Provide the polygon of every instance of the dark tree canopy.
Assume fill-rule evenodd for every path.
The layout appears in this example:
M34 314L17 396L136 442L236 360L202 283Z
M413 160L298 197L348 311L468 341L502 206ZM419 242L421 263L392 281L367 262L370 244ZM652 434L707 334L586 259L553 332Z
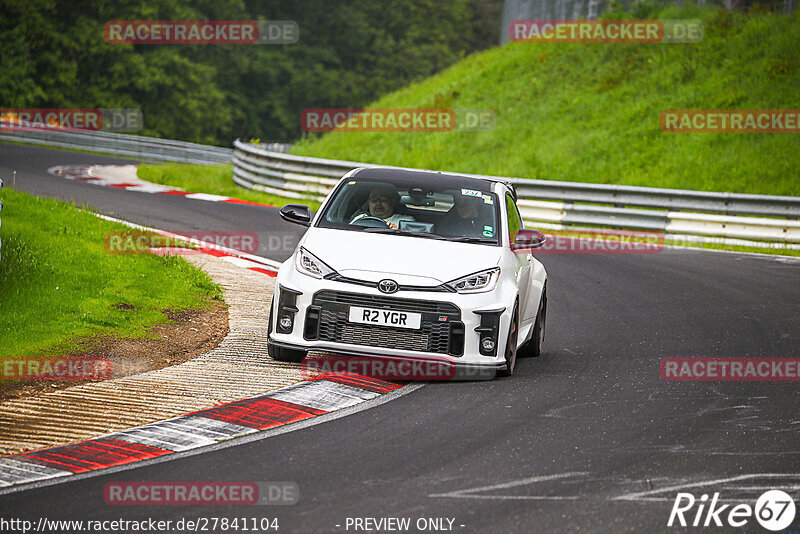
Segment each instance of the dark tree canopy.
M0 5L0 107L30 107L141 108L147 135L227 145L236 137L258 137L264 140L290 141L300 135L299 119L302 109L317 107L361 107L383 94L440 71L470 52L494 45L500 18L500 0L275 0L258 2L243 0L200 0L187 5L176 0L127 0L87 2L75 0L4 0ZM103 38L103 25L110 20L143 20L296 20L300 28L300 40L294 45L149 45L109 44Z

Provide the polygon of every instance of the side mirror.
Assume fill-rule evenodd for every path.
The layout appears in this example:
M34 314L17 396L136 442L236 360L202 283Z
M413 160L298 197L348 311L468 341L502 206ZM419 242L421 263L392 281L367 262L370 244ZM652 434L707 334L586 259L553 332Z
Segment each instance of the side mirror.
M511 246L512 250L522 250L542 247L546 241L546 237L541 231L530 229L519 229L516 234L515 241Z
M288 222L301 225L306 227L310 226L311 216L309 208L305 205L289 204L280 209L280 214L281 218Z

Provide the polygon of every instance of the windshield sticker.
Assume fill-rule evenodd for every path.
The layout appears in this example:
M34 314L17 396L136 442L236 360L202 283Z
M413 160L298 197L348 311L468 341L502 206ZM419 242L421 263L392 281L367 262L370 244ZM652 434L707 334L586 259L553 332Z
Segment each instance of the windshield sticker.
M489 195L483 195L482 197L484 201L484 203L492 205L493 204L493 200L491 196Z
M494 233L493 232L493 227L487 225L483 227L483 235L486 237L493 237Z
M471 196L481 198L482 196L481 192L476 190L462 189L461 188L461 192L462 196Z
M356 184L356 181L351 181L347 184L349 185L353 185Z

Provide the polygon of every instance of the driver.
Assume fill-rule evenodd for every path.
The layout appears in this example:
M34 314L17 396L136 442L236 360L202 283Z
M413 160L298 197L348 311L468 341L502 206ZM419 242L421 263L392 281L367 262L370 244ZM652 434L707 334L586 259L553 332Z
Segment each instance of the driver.
M414 221L414 216L401 214L394 212L399 201L399 196L394 187L387 184L375 187L370 190L368 201L368 212L359 211L350 222L351 224L365 217L374 217L382 219L390 229L398 229L399 223L404 220Z

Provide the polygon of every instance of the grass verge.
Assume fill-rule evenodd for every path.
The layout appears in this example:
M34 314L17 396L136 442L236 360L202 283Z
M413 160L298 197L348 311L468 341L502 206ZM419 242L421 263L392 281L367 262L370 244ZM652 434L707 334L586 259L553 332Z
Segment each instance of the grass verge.
M635 13L610 13L615 18L701 19L706 27L703 41L695 44L514 43L470 56L440 74L383 97L370 108L440 108L493 110L496 120L493 128L481 131L378 133L334 132L320 136L313 134L293 146L292 154L439 170L539 179L777 195L800 195L800 136L796 133L666 133L660 130L660 113L670 109L798 109L800 98L800 10L787 16L754 11L748 15L694 6L664 8L650 2L640 2Z
M800 257L800 250L783 247L755 247L714 243L708 243L666 240L664 244L668 246L673 246L694 248L716 250L733 252L754 253L758 254L787 256Z
M311 199L293 199L247 189L236 185L232 180L232 164L214 165L203 165L180 163L169 163L165 164L151 164L139 165L137 173L139 178L153 183L178 187L191 192L214 194L248 201L280 206L291 203L299 203L308 205L313 211L319 207L319 202Z
M104 237L107 232L130 231L126 226L103 220L69 203L32 196L6 187L0 193L4 206L2 213L2 256L0 263L0 357L62 355L86 346L86 339L98 336L113 335L120 338L148 337L146 330L156 324L169 322L164 310L202 309L210 306L210 301L222 299L222 290L204 272L178 257L149 255L114 255L104 252Z

